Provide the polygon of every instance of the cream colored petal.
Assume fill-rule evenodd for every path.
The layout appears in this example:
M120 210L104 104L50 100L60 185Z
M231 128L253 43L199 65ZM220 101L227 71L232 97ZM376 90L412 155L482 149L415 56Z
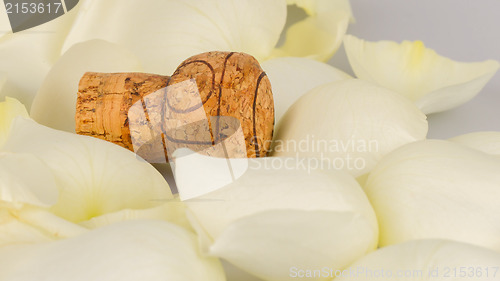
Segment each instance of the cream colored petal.
M406 145L386 156L372 171L365 186L365 190L377 214L380 226L380 245L384 246L416 239L449 239L466 242L500 251L500 206L497 201L500 196L500 159L464 146L447 141L437 140L427 140Z
M81 136L51 129L38 124L31 120L15 119L10 137L4 148L5 151L31 153L47 164L53 172L60 191L59 201L52 207L52 211L61 217L74 222L81 222L104 214L118 211L124 209L144 209L160 205L162 200L173 199L168 185L162 176L150 165L139 158L133 153L116 145L90 137Z
M60 130L71 132L75 133L75 122L76 104L79 81L86 72L137 72L142 70L138 59L126 49L118 45L100 40L93 40L75 45L64 54L51 69L41 86L33 102L31 113L32 118L41 124Z
M13 216L7 209L1 207L0 212L0 248L9 245L17 244L36 243L47 242L52 241L52 237L41 230L35 227L21 221L17 218Z
M500 156L500 132L474 132L476 133L471 133L459 136L454 137L448 140L450 141L464 145L492 155Z
M7 13L4 5L0 5L0 39L4 36L9 33L11 33L11 28Z
M51 171L47 165L34 156L29 154L13 154L0 152L0 201L8 202L14 204L27 204L44 207L49 207L57 202L59 193L57 187L55 179Z
M422 240L413 241L384 248L365 256L343 271L337 273L336 281L359 280L373 281L404 280L408 281L433 280L437 281L452 280L456 281L477 280L488 281L499 280L499 275L500 254L486 249L467 244L443 240Z
M80 225L93 229L119 222L133 220L162 220L170 222L188 229L192 230L191 226L185 214L185 207L184 203L180 202L178 198L161 201L162 205L146 209L134 210L136 209L127 209L112 213L105 214L80 223ZM162 202L167 201L166 204Z
M496 72L500 66L497 61L490 60L482 62L468 63L458 62L439 55L433 50L425 47L421 41L404 41L400 44L392 41L386 41L370 42L348 35L344 40L346 52L352 68L358 78L376 83L406 96L413 100L425 114L447 110L467 102L480 92L480 91Z
M380 87L368 82L356 79L348 79L322 85L312 90L295 102L286 113L277 126L275 140L273 147L273 156L281 156L317 159L323 168L332 170L337 169L350 172L353 176L357 177L369 172L382 157L393 150L403 145L426 137L428 126L425 115L409 100L389 90Z
M216 241L210 249L211 253L227 260L247 271L267 280L297 280L290 274L292 267L299 266L307 268L319 268L330 267L341 270L376 247L372 235L360 235L360 233L373 233L373 229L366 222L366 218L362 217L355 213L345 212L313 211L279 210L275 211L263 212L239 220L230 225ZM314 278L310 280L322 280L322 278Z
M88 231L87 229L80 226L72 222L66 220L54 214L48 210L43 208L34 207L26 206L17 211L13 211L14 216L24 223L28 225L38 229L47 235L55 239L66 238L77 236L84 233Z
M9 32L2 36L0 32L0 72L6 73L8 79L3 91L1 93L0 100L6 95L18 99L30 109L32 101L37 91L51 67L60 55L64 39L70 28L76 15L78 8L74 8L63 16L46 23L30 29L15 33ZM10 23L8 29L10 31ZM2 25L0 22L0 29Z
M353 78L340 70L327 64L304 58L287 57L285 58L277 58L266 61L262 63L262 67L271 81L275 106L275 118L277 123L292 104L304 94L316 87L326 83L344 79Z
M204 250L214 255L222 257L241 268L266 280L290 280L287 268L299 264L316 264L320 265L333 264L342 268L376 247L378 229L374 213L364 194L354 178L345 173L334 171L324 172L317 169L307 170L302 167L291 158L263 158L249 160L249 168L245 174L233 183L211 193L186 201L190 219L198 233Z
M14 118L18 116L29 118L29 116L24 105L17 100L12 98L6 97L4 102L0 102L0 149L6 141L9 135L10 131L11 124Z
M263 0L223 0L219 1L175 0L143 0L139 6L135 0L114 0L110 1L92 0L86 0L81 3L82 7L76 22L65 43L65 50L78 42L97 38L120 44L135 53L142 61L146 72L170 75L182 61L193 55L208 51L239 51L248 53L260 59L268 57L278 40L286 18L286 4L284 0L271 1Z
M4 86L7 80L7 76L6 73L0 72L0 94L1 96L3 86Z
M308 16L304 19L290 26L286 32L286 39L284 44L273 51L273 56L287 56L306 57L317 60L326 61L335 53L341 44L348 27L349 21L352 17L352 12L348 0L310 0L308 1L286 1L290 4L293 4L304 9Z
M55 242L42 244L13 246L0 248L1 280L44 280L61 281L72 280L76 281L143 280L153 281L158 280L193 281L193 280L224 281L225 277L219 261L213 258L204 257L200 254L196 244L196 239L193 234L177 226L161 221L131 221L123 223L119 223L104 227L73 238Z
M27 205L21 206L16 206L13 204L0 203L0 246L19 244L28 244L46 242L58 239L76 236L87 232L87 229L65 220L55 215L45 208L36 207Z

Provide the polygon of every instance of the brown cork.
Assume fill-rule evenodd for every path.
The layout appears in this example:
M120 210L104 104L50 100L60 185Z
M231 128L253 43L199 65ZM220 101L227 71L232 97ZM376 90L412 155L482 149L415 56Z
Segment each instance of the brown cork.
M211 135L202 137L197 136L197 128L191 125L185 127L185 132L174 131L177 136L170 136L163 125L162 143L165 151L165 138L174 143L191 143L202 140L213 146L228 137L228 123L214 116L228 116L238 119L245 142L247 157L261 157L266 155L270 147L274 125L274 105L270 82L255 58L244 53L224 52L208 52L189 58L180 65L171 77L150 74L134 73L111 74L95 73L86 73L80 81L77 104L76 118L76 133L93 136L115 143L133 151L134 147L131 140L128 115L133 115L128 111L135 102L147 100L148 107L161 109L166 106L176 114L175 118L187 124L195 124L199 117L193 119L193 114L203 108L209 123ZM176 103L176 97L170 93L183 82L196 81L199 104L188 104ZM133 136L148 135L147 131L133 127ZM149 145L142 146L151 153L158 153L158 145ZM162 113L150 118L145 108L145 122L152 123L150 119L164 117ZM180 91L176 90L176 94L190 94L188 90ZM157 94L164 90L163 96Z
M101 139L117 144L133 151L127 114L130 107L135 103L145 96L158 90L165 87L169 78L168 76L139 73L96 73L91 72L85 73L80 81L75 116L77 134L92 136Z

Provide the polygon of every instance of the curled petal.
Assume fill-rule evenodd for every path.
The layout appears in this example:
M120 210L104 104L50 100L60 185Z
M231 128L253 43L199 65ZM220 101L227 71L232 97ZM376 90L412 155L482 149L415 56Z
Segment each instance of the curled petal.
M70 30L78 8L75 8L64 15L44 24L19 32L13 33L9 31L8 33L0 36L1 41L0 44L0 71L7 74L7 81L0 97L0 99L6 95L18 99L30 109L32 101L37 91L54 62L59 58L63 42L66 35ZM10 24L7 25L7 29L3 29L2 21L0 18L0 30L10 30ZM0 14L4 13L0 10Z
M427 114L447 110L458 106L468 101L478 94L485 85L493 76L500 66L497 61L490 60L482 62L469 63L457 62L439 55L433 50L425 47L421 41L404 41L400 44L390 41L368 42L350 35L343 40L348 58L353 70L358 78L376 83L411 98L423 112Z
M162 200L167 202L159 206L146 209L128 209L122 210L112 213L105 214L80 223L83 226L87 228L93 229L119 222L133 220L165 220L191 230L191 226L185 214L185 207L184 203L180 202L178 198L174 198L176 199Z
M317 60L326 61L335 53L341 44L348 27L349 21L352 17L352 12L348 0L316 0L302 1L286 1L290 4L294 4L304 9L308 16L304 19L290 26L286 33L286 39L284 44L280 47L275 49L273 53L274 56L287 56L306 57Z
M291 168L294 158L262 158L249 160L249 167L245 174L229 185L205 195L186 201L190 219L198 233L204 250L213 255L222 257L248 272L267 280L291 280L288 271L291 266L303 264L323 266L330 265L342 268L376 247L378 229L374 212L357 182L348 174L336 171L305 170L299 167Z
M277 58L266 61L262 63L262 67L268 76L271 82L275 104L275 118L277 123L293 103L303 95L314 88L323 84L339 80L353 78L340 70L327 64L305 58L287 57L285 58Z
M60 194L59 200L52 208L53 212L63 218L75 222L81 222L104 214L118 211L124 209L141 209L150 208L162 204L161 200L173 199L168 185L162 176L150 165L131 152L113 144L90 137L81 136L51 129L38 124L33 121L18 118L14 121L10 137L5 145L4 150L17 153L31 153L47 164L55 176Z
M427 140L406 145L386 156L372 171L365 185L365 190L377 214L381 230L380 245L384 246L416 239L450 239L470 243L500 251L500 224L498 199L500 195L500 158L448 141L434 140Z
M0 248L0 263L2 267L0 274L0 280L76 280L120 280L124 281L133 280L167 280L190 281L194 280L221 281L225 280L224 272L218 260L201 256L197 247L195 236L191 233L179 227L162 221L132 221L110 225L66 240L34 245L21 245Z
M13 119L19 116L28 118L29 116L24 105L17 100L12 98L6 97L5 101L0 103L0 149L8 137Z
M216 50L223 51L239 51L248 53L259 59L267 58L278 40L286 18L286 4L284 0L271 1L263 0L223 0L219 1L175 0L143 0L139 6L135 0L114 0L110 1L86 0L82 4L76 23L67 38L65 44L65 50L75 43L98 38L119 44L129 49L140 58L147 72L170 75L182 61L191 56L204 52ZM113 10L113 14L110 18L109 10Z
M32 118L41 124L57 129L75 133L75 122L76 102L79 82L84 73L89 71L100 72L127 72L142 71L140 64L134 55L124 48L115 44L99 40L92 40L87 42L76 44L65 53L56 63L52 68L43 82L33 102L31 113Z
M0 204L0 246L19 244L29 244L52 241L56 239L67 238L80 235L88 230L78 225L63 219L55 215L45 208L37 207L26 205L18 207L12 204Z
M476 133L471 133L451 138L450 141L464 145L492 155L500 156L500 132L474 132Z
M17 217L12 216L12 214L5 208L0 207L0 247L13 244L36 243L47 242L52 241L51 237L44 232L44 231L37 228L19 220Z
M406 280L410 281L425 280L434 280L438 281L451 280L462 281L471 280L480 280L489 281L498 280L498 273L491 274L491 272L497 272L500 261L500 254L483 248L463 243L444 240L418 240L383 248L365 256L337 275L336 281L373 280L385 281L394 280ZM449 272L456 269L456 275Z
M273 150L273 156L282 156L318 159L322 168L346 170L356 177L369 172L382 157L393 150L403 145L426 137L428 126L425 115L409 100L398 94L365 81L354 79L348 79L319 86L300 98L286 113L278 125Z

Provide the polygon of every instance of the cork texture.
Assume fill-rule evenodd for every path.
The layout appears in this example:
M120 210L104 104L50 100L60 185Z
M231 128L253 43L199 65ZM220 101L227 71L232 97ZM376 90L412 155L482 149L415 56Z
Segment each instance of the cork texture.
M200 150L219 144L223 139L230 144L229 149L234 151L246 147L246 157L263 157L269 151L274 129L274 104L270 81L255 58L244 53L226 52L208 52L188 58L180 65L171 77L144 73L85 73L80 82L75 115L76 133L92 136L115 143L133 151L138 150L137 144L141 144L143 153L137 153L150 162L157 161L160 153L163 158L168 158L165 143L176 144L181 148L184 144L200 143ZM165 105L174 114L176 120L181 120L185 126L179 126L175 131L170 130L164 115ZM231 135L243 136L245 144L241 144L234 136L231 140ZM232 120L220 116L236 118L241 127L235 125ZM138 102L142 102L144 109L137 107ZM153 131L162 131L161 135L157 134L153 136ZM245 156L245 152L230 154ZM191 99L185 97L190 95L198 97ZM153 116L150 112L163 112ZM135 109L130 110L135 103Z
M128 110L135 103L151 93L165 87L170 77L158 75L139 73L96 73L90 72L84 74L80 81L76 107L76 113L75 118L77 134L92 136L101 139L117 144L133 151L133 147L128 124Z

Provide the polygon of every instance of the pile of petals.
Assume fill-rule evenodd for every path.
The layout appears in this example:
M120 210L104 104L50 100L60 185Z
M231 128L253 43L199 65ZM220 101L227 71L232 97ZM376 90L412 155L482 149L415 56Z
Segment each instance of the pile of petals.
M304 279L317 280L500 280L500 132L478 132L443 140L427 139L428 124L426 114L447 110L463 104L478 94L499 68L497 60L462 64L440 55L420 42L369 42L345 33L354 19L348 0L83 0L64 16L20 33L0 32L0 241L0 280L139 280L274 281ZM257 58L271 81L275 101L276 127L270 157L247 160L248 170L229 185L192 199L182 201L156 168L122 147L92 137L76 135L74 119L78 81L85 72L147 72L168 75L187 57L212 50L245 52ZM177 165L208 181L217 175L209 168L194 164L219 160L198 156ZM343 43L356 78L325 63ZM0 14L0 30L10 30L6 15ZM286 19L290 9L303 11L299 19Z

